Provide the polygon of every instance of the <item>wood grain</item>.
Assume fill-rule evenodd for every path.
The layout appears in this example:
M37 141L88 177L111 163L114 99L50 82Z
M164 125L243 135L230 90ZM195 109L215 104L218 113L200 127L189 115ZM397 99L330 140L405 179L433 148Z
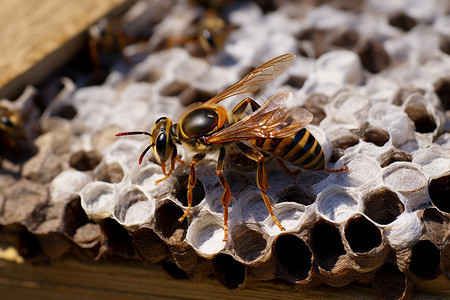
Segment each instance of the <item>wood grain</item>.
M36 265L0 260L0 294L6 299L150 299L289 299L374 299L371 287L364 287L354 284L340 288L335 288L323 285L313 289L306 289L299 292L287 283L281 282L257 282L243 289L233 290L228 290L213 279L206 279L194 281L173 279L158 265L149 265L139 262L127 262L115 263L102 261L98 262L81 262L69 259L60 261L51 265ZM415 299L443 299L450 296L450 287L448 279L442 276L435 280L425 282L416 288Z
M0 5L0 68L2 72L0 78L0 97L15 97L28 84L36 84L47 77L50 73L68 61L82 46L86 38L83 34L88 27L106 15L112 14L129 6L134 1L126 0L104 0L100 1L82 0L28 0L24 1L8 0L1 0Z

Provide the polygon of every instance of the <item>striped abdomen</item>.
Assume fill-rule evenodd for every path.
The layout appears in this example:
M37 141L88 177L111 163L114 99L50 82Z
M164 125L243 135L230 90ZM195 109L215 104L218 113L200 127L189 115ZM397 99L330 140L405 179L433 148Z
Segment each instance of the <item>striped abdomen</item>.
M309 170L325 170L325 157L322 148L316 139L307 129L303 128L295 134L289 136L284 138L251 140L251 143L256 149L266 153L272 154L299 167Z

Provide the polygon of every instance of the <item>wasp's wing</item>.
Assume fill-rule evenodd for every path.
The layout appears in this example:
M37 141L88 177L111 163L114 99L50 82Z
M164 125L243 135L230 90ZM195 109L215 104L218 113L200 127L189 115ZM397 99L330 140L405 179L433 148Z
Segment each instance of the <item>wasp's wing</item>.
M310 123L314 116L308 111L302 108L297 107L285 110L281 107L292 98L291 92L280 92L271 97L257 110L248 116L224 129L217 132L206 138L205 142L213 144L227 142L237 140L249 140L263 138L282 138L295 133Z
M294 61L296 56L292 53L288 53L277 57L265 63L254 70L248 74L243 78L239 81L233 85L212 98L205 103L208 104L214 104L219 102L227 98L232 96L249 92L257 91L261 87L267 84L282 74L291 66Z

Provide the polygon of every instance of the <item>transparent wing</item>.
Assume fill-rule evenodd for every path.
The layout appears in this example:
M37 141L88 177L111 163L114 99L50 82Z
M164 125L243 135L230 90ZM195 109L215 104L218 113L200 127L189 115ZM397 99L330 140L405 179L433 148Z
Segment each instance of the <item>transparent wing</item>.
M267 84L282 74L292 65L295 60L295 55L291 53L287 53L277 57L263 64L248 74L239 81L227 89L223 91L206 102L205 104L214 104L232 96L249 92L257 91L261 87Z
M205 142L213 144L237 140L249 140L263 138L282 138L295 133L310 123L313 119L313 115L305 109L298 107L287 109L281 107L292 98L291 92L280 92L271 97L257 110L248 116L224 129L217 132L206 138Z

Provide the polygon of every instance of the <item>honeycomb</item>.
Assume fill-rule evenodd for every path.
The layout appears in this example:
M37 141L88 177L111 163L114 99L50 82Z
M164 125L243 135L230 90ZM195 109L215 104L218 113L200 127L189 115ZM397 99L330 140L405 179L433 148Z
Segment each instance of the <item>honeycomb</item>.
M192 35L196 18L201 18L205 7L178 0L169 7L161 1L138 2L144 11L160 11L150 16L152 33L145 46L132 44L123 49L129 64L119 61L101 85L76 88L69 81L40 120L45 132L34 141L39 152L25 163L22 170L23 178L16 183L2 186L2 226L25 235L32 246L22 243L23 253L33 257L33 251L41 251L55 259L73 250L91 258L113 255L172 266L180 278L201 278L213 274L226 287L232 289L244 287L250 282L280 278L300 289L325 284L339 288L354 281L372 285L377 297L394 299L411 295L414 284L443 275L450 279L450 211L449 204L450 156L450 54L449 5L444 1L409 1L397 2L368 0L359 2L341 1L320 5L314 1L305 2L273 1L274 7L266 7L257 2L231 3L221 13L232 26L222 50L208 55L195 42L166 48L169 38ZM323 146L330 168L348 168L348 172L334 173L302 170L288 175L272 157L266 160L269 184L268 195L274 206L275 216L286 230L281 232L267 210L256 183L256 164L235 151L227 152L224 174L230 185L234 200L229 205L229 239L224 241L222 197L223 189L216 175L217 153L210 154L196 166L197 182L193 192L193 205L186 219L178 222L187 207L187 184L190 164L177 164L174 173L160 184L155 183L164 176L156 156L150 151L139 166L138 157L150 142L143 136L114 138L119 131L150 130L158 117L169 117L176 121L189 104L207 100L237 81L255 67L274 57L289 52L298 55L295 63L287 72L252 96L260 104L279 91L290 91L294 96L287 106L301 106L314 113L314 119L307 128ZM29 211L15 211L12 200L34 201ZM189 162L193 153L178 146L178 155L185 162ZM222 101L225 108L232 109L244 96ZM45 216L29 221L28 216L36 213L38 207L45 207ZM136 6L123 19L139 20ZM75 112L69 119L60 116L63 109ZM48 198L42 190L42 186L48 186Z

